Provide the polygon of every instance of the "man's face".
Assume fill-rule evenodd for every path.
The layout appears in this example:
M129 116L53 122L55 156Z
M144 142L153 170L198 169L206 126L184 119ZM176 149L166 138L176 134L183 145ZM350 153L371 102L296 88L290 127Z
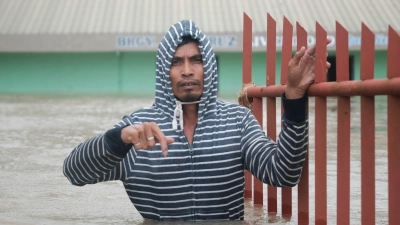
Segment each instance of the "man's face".
M204 82L204 71L202 58L197 44L192 41L177 48L172 60L171 65L170 72L170 76L172 88L174 94L177 99L183 102L188 102L195 101L199 100L203 92Z

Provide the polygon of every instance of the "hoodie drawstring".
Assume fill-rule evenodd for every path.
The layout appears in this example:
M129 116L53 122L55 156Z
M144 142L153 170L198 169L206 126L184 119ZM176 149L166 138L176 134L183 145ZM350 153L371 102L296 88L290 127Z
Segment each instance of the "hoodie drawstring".
M183 128L183 114L182 105L185 104L194 104L199 103L202 101L186 102L181 102L177 100L176 101L176 107L174 111L174 117L172 123L172 128L176 130L177 130L177 119L175 118L179 117L179 123L181 127L182 130Z

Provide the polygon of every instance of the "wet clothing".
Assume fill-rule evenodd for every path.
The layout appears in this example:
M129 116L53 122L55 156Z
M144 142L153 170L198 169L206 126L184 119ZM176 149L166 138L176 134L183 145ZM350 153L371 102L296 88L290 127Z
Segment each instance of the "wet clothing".
M268 138L249 109L240 105L217 100L217 63L209 40L192 21L184 20L172 26L161 42L157 53L156 72L156 86L155 101L151 107L141 109L123 117L121 121L104 134L90 138L76 147L64 161L64 173L71 183L79 186L112 180L121 180L132 203L144 218L164 221L171 220L185 220L192 221L218 219L223 220L244 220L244 170L248 169L253 175L266 184L282 187L293 187L299 182L303 162L306 156L308 135L308 122L306 116L306 97L290 100L282 96L285 111L282 117L283 126L277 143ZM172 57L184 35L199 40L199 49L203 58L204 72L204 92L201 97L198 109L198 122L194 133L193 144L189 144L178 121L175 130L171 123L180 119L175 110L179 104L173 93L169 73ZM163 157L159 144L149 150L134 149L133 145L125 145L120 138L122 128L128 125L155 121L166 136L174 137L175 142L168 146L168 157Z

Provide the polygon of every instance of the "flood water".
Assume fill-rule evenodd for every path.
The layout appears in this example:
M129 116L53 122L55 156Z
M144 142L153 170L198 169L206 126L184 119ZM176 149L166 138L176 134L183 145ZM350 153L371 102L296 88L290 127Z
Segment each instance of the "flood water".
M77 187L70 184L63 174L62 169L64 159L76 145L88 138L106 131L122 118L122 116L142 107L151 105L153 99L147 98L137 99L127 96L61 96L39 95L0 95L0 224L133 224L137 225L150 224L158 224L158 222L144 220L136 210L129 200L121 182L115 181ZM388 199L387 192L387 124L386 97L376 97L376 224L387 224ZM360 137L360 123L359 98L352 98L351 127L351 224L361 224ZM336 113L336 98L328 98L328 224L336 224ZM267 206L254 206L251 200L246 200L245 213L245 221L231 222L217 222L224 224L297 224L297 189L293 187L293 218L281 218L280 205L278 201L278 215L268 217ZM314 129L313 98L310 99L310 224L314 223ZM267 198L265 189L264 204ZM181 222L172 224L187 224ZM228 101L235 102L235 98Z

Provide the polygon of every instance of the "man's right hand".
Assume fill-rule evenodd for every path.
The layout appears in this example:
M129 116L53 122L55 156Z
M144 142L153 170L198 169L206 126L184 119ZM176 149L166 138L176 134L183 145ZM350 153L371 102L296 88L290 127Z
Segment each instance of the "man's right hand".
M159 127L155 122L145 122L141 124L130 125L122 129L121 134L121 140L126 144L133 144L135 149L142 149L146 150L154 147L156 143L160 143L161 151L162 149L162 154L166 157L168 153L168 145L174 142L174 139L171 137L166 137Z

